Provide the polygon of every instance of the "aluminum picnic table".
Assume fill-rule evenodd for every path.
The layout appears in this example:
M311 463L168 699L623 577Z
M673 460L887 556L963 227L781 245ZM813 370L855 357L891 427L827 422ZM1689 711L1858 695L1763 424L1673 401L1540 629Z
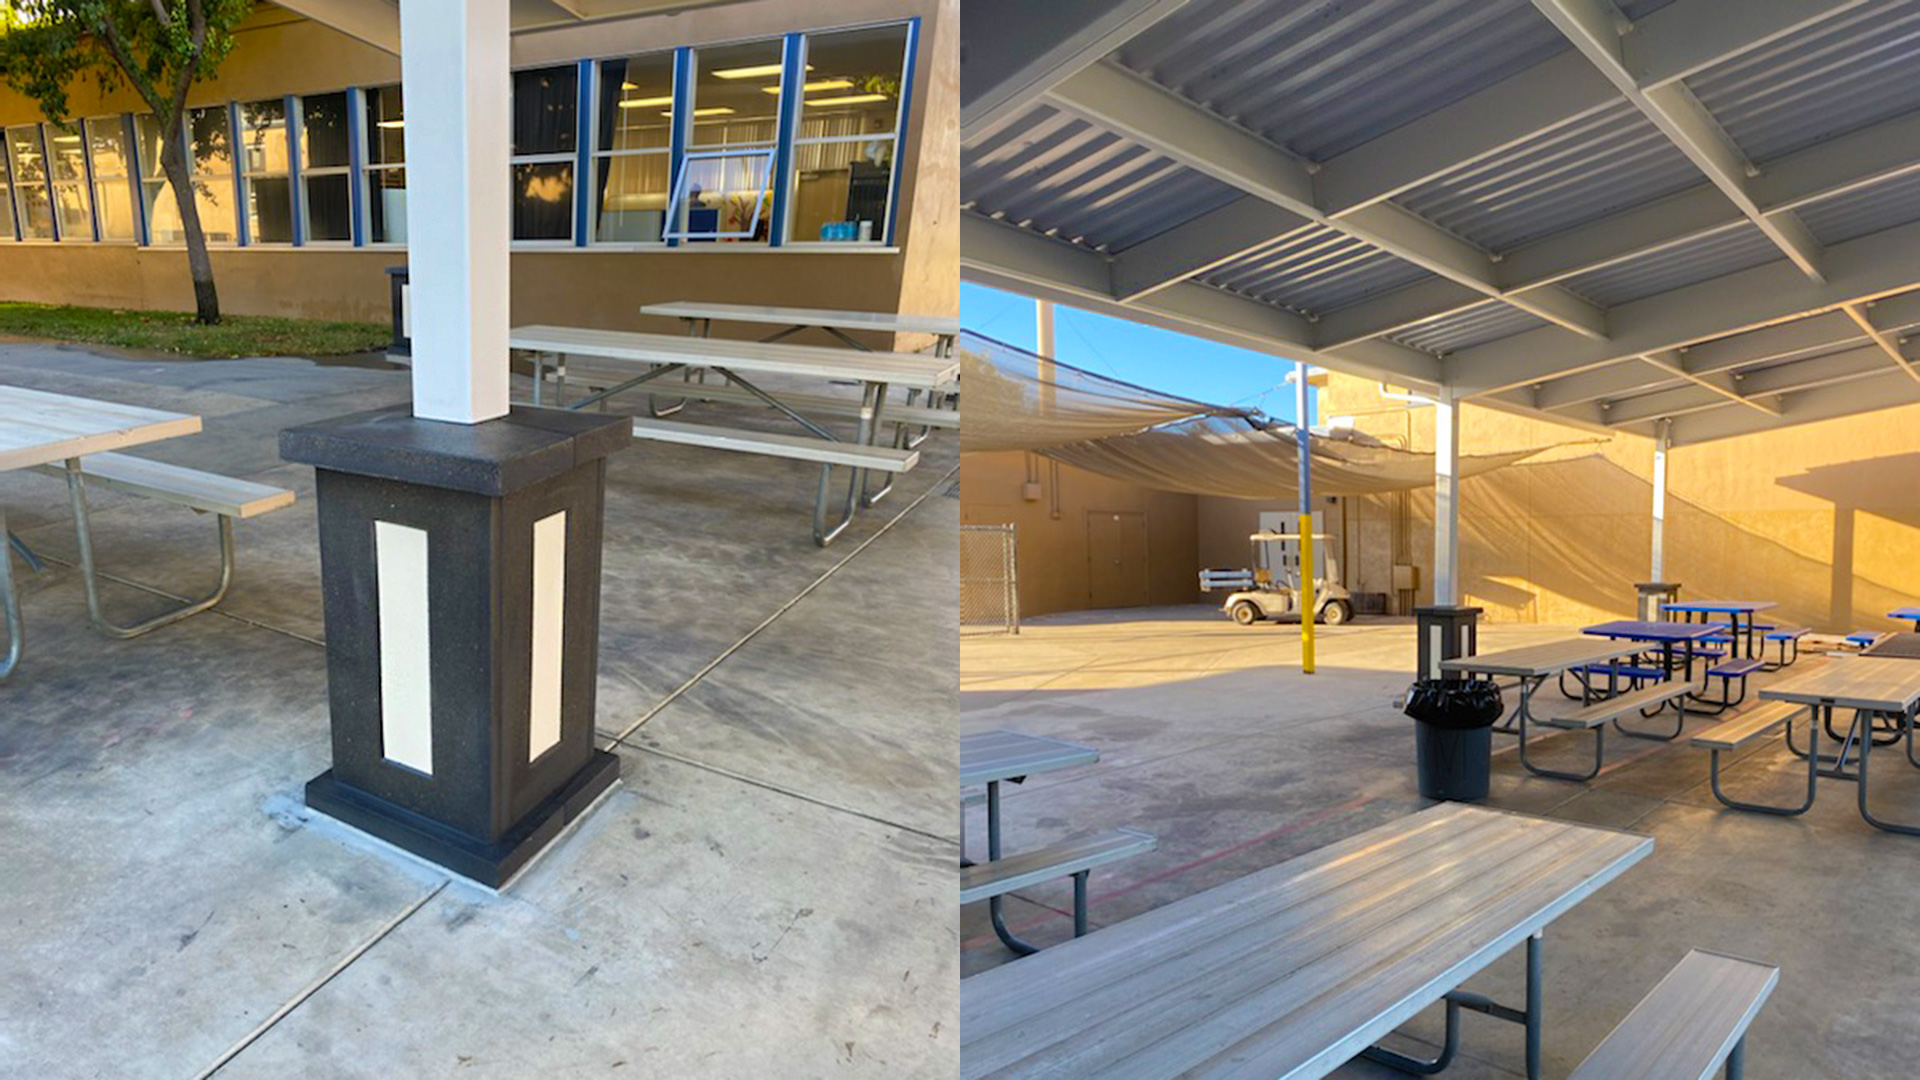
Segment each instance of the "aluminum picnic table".
M1683 615L1683 621L1693 622L1697 614L1700 622L1708 622L1713 615L1725 615L1729 624L1729 641L1736 644L1744 642L1742 656L1755 659L1759 655L1755 648L1755 626L1757 613L1777 607L1777 603L1769 601L1731 600L1692 600L1666 603L1662 605L1665 612ZM1741 625L1743 616L1745 621L1744 632Z
M985 785L989 861L1002 858L1000 783L1022 782L1029 776L1096 763L1100 757L1097 749L1052 739L999 730L962 736L960 750L960 788ZM1005 925L1001 896L988 899L990 920L997 937L1010 949L1021 954L1035 953L1038 948L1014 935Z
M954 339L962 331L958 316L931 316L902 313L799 308L746 304L673 301L641 306L642 314L684 319L692 331L708 337L714 319L781 326L785 328L762 340L777 341L808 328L820 328L853 348L865 351L866 347L847 335L846 331L929 334L936 338L935 355L950 356Z
M1545 928L1652 852L1650 837L1454 803L1444 803L1131 918L961 982L961 1076L966 1080L1316 1080L1361 1056L1403 1071L1438 1074L1456 1054L1462 1009L1522 1026L1526 1074L1539 1077L1544 1017L1541 1002ZM1447 1041L1434 1061L1420 1062L1376 1045L1421 1010L1445 1002ZM1523 1008L1460 989L1466 982L1523 944L1526 964Z
M1874 816L1869 807L1869 762L1874 743L1872 724L1877 719L1889 721L1906 743L1906 754L1911 765L1920 766L1914 755L1913 738L1914 710L1920 703L1920 664L1904 658L1863 656L1835 658L1815 669L1761 689L1759 697L1809 706L1811 724L1819 724L1831 732L1835 707L1855 710L1834 771L1821 771L1820 775L1856 781L1859 811L1864 821L1884 831L1920 836L1920 826L1887 821ZM1856 772L1848 775L1843 768L1850 749L1858 749Z
M1515 711L1504 724L1495 726L1495 730L1510 734L1518 733L1523 722L1532 722L1530 703L1533 694L1544 681L1572 668L1596 664L1610 664L1641 651L1639 644L1623 644L1617 640L1604 642L1588 638L1573 638L1444 660L1440 664L1441 671L1496 676L1511 676L1519 679L1519 696Z
M0 386L0 472L64 463L69 475L69 489L76 516L76 527L85 530L88 519L80 479L80 458L201 431L200 417L11 386ZM4 505L0 506L0 601L8 634L8 652L0 666L0 680L12 674L24 648L23 621L7 548L11 544L26 554L25 545L8 532ZM91 565L83 568L91 595L93 589Z

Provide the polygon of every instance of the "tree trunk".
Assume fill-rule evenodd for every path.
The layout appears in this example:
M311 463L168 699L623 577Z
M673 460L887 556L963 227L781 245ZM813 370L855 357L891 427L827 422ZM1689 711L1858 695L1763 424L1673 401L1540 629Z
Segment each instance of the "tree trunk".
M182 140L175 139L164 142L160 162L163 173L173 190L181 218L189 266L195 296L196 318L200 324L212 325L222 321L205 235L199 217L191 178L185 161Z

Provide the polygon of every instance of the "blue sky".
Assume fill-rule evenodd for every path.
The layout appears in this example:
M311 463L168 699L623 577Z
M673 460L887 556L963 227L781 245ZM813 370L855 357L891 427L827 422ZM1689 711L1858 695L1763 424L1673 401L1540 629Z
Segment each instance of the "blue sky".
M1277 419L1293 419L1293 388L1285 382L1292 366L1289 360L1220 344L1116 318L1056 305L1055 330L1057 359L1080 368L1158 390L1211 403L1256 408ZM962 320L964 328L1028 350L1035 348L1035 300L971 283L962 283Z

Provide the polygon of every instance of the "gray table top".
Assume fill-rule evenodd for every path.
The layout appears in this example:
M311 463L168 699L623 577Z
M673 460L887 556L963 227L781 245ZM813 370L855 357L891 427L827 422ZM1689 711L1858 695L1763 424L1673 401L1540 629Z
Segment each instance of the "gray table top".
M966 787L1096 763L1100 753L1093 748L1042 737L1001 730L962 736L960 758L960 786Z
M1240 1080L1253 1077L1310 1080L1332 1072L1646 856L1654 845L1648 837L1458 804L1443 804L962 981L962 1076L968 1080Z
M1920 665L1908 658L1833 657L1817 668L1781 681L1760 690L1760 698L1806 704L1831 704L1837 707L1903 714L1920 701Z
M1601 663L1641 651L1643 646L1635 642L1589 637L1583 637L1519 647L1441 661L1442 671L1451 671L1529 677L1552 675L1567 669L1591 663Z

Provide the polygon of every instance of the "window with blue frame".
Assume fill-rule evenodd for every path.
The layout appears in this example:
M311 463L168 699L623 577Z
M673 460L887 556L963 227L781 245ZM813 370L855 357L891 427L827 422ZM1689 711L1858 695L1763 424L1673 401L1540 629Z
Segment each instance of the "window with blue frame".
M87 180L85 146L79 124L61 125L45 124L43 133L47 147L52 200L60 240L89 243L93 240L91 199Z
M186 122L189 179L203 232L210 243L232 243L237 239L238 231L230 125L226 106L191 109ZM149 113L136 118L138 152L143 171L142 191L152 244L172 244L184 242L184 228L172 188L162 172L159 163L163 134Z
M578 130L579 69L576 64L514 72L511 130L512 135L513 239L527 241L570 241L573 237L574 213L574 169Z
M6 132L19 232L23 239L55 239L54 214L49 190L47 164L38 124L8 128Z
M348 95L343 92L307 96L300 99L299 166L301 181L301 217L305 242L343 242L352 240L351 157Z
M670 211L669 234L721 243L767 243L771 233L772 179L771 162L777 151L782 88L782 39L694 48L691 100L684 107L689 118L688 153Z
M367 240L373 244L405 244L407 239L407 192L405 163L403 94L400 85L367 88L364 93L366 155L365 182L366 186Z
M254 244L291 244L294 238L290 139L284 98L274 98L240 105L238 111L241 120L242 174L244 180L249 239Z
M603 61L599 69L593 184L590 203L593 240L601 242L650 243L662 240L669 190L674 102L674 53L664 52Z
M132 202L125 125L122 117L87 119L84 124L94 189L94 199L101 240L128 241L137 238Z
M514 72L511 115L512 237L520 243L644 244L682 243L883 245L890 240L913 38L908 22L650 53ZM408 236L403 89L391 85L192 109L181 132L202 227L210 242L405 244ZM175 244L184 239L177 203L159 164L163 139L149 115L6 127L0 162L0 239L137 240L144 209L148 243ZM582 71L597 77L588 115L581 110Z
M905 24L806 35L805 55L807 67L793 152L788 236L795 242L883 243L887 236L902 111L908 29Z

